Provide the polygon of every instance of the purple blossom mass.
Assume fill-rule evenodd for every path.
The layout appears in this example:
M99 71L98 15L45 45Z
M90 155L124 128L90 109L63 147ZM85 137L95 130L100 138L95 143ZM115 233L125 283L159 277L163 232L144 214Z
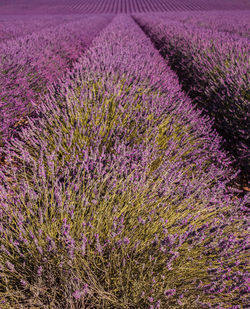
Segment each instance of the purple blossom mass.
M53 0L13 1L0 0L0 302L3 309L61 308L65 309L100 308L148 309L185 308L248 308L248 290L249 211L247 206L249 201L249 60L250 6L246 0L233 0L199 0Z

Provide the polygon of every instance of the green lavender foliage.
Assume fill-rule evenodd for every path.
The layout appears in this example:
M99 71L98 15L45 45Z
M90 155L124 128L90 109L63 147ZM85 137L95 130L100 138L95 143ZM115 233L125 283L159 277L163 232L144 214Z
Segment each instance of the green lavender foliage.
M0 297L3 308L135 308L172 308L206 306L243 306L246 302L246 245L246 218L241 210L245 209L245 200L233 199L232 194L225 188L227 183L233 176L227 157L219 148L220 138L212 131L210 121L192 108L191 103L182 93L172 73L167 69L160 74L158 66L162 59L142 32L129 17L117 17L108 27L65 79L51 88L39 107L35 118L29 118L27 127L22 129L19 136L5 143L6 165L0 169L0 250ZM147 57L141 57L146 50Z

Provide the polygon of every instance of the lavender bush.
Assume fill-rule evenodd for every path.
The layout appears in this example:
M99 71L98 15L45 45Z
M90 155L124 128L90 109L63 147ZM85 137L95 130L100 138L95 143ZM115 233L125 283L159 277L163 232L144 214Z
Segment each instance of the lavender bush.
M67 308L210 308L241 308L247 305L246 292L246 252L247 240L245 210L245 199L235 199L225 186L233 176L229 160L219 148L221 140L211 128L211 122L192 107L191 102L181 91L175 75L166 65L149 40L130 17L117 17L94 42L92 48L82 56L67 77L52 87L37 108L36 118L29 118L27 127L5 144L6 164L1 167L0 198L1 233L0 270L0 295L3 308L30 308L34 307Z
M155 43L160 50L162 54L177 73L185 91L187 91L192 98L194 103L203 108L209 115L215 119L215 127L225 139L225 147L233 153L239 166L243 169L246 174L249 172L249 139L248 120L249 112L248 108L249 104L249 89L248 85L249 75L249 68L248 53L249 45L247 39L231 37L228 33L216 32L173 21L168 21L160 18L155 20L155 16L144 15L137 18L138 22Z

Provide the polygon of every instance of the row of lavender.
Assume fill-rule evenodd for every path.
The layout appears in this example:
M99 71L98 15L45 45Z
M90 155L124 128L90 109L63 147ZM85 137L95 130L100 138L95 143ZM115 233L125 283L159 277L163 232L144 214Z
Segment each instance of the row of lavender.
M28 125L5 145L6 165L0 169L0 198L0 296L2 308L30 308L37 307L66 308L178 308L182 306L190 308L241 308L246 305L246 250L247 242L245 208L245 200L233 199L226 187L227 181L233 176L226 155L219 150L220 140L217 134L212 131L210 121L193 108L190 100L182 93L176 76L166 64L150 41L130 17L116 17L100 36L94 40L92 48L84 54L65 79L53 86L37 107L40 117L28 119Z
M241 11L243 10L235 11L194 11L178 12L178 14L175 12L168 13L164 13L161 17L169 20L173 20L194 26L212 30L216 32L219 31L227 33L231 35L236 35L250 39L250 10ZM159 16L157 14L157 19Z
M249 63L249 43L248 39L237 36L232 36L228 33L219 32L190 25L167 19L167 15L156 18L154 15L142 15L135 19L154 42L161 53L168 61L172 68L176 71L185 91L187 91L195 103L206 111L211 117L215 119L215 127L226 140L224 144L226 148L234 154L238 164L244 171L249 173L249 130L248 126L249 112L249 74L250 70Z
M81 18L73 15L58 15L54 16L50 15L29 15L25 16L21 15L0 15L0 43L6 42L8 40L34 33L35 32L53 26L57 26L63 23L74 21Z
M20 121L20 118L30 112L39 102L39 97L47 91L47 84L63 76L66 72L90 44L92 40L108 23L113 18L110 16L91 16L69 23L63 23L58 19L59 24L47 28L19 38L15 40L10 40L0 45L0 53L1 57L0 68L0 108L1 114L0 119L1 123L0 134L0 142L3 142L3 138L13 131ZM45 18L43 23L47 24L47 19Z

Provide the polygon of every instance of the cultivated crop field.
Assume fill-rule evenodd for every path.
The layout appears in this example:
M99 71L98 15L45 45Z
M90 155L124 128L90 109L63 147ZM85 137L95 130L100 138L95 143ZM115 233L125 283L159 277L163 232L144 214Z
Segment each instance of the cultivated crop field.
M209 0L61 0L11 0L0 0L0 309L152 309L249 308L249 187L249 76L250 4L243 0Z

